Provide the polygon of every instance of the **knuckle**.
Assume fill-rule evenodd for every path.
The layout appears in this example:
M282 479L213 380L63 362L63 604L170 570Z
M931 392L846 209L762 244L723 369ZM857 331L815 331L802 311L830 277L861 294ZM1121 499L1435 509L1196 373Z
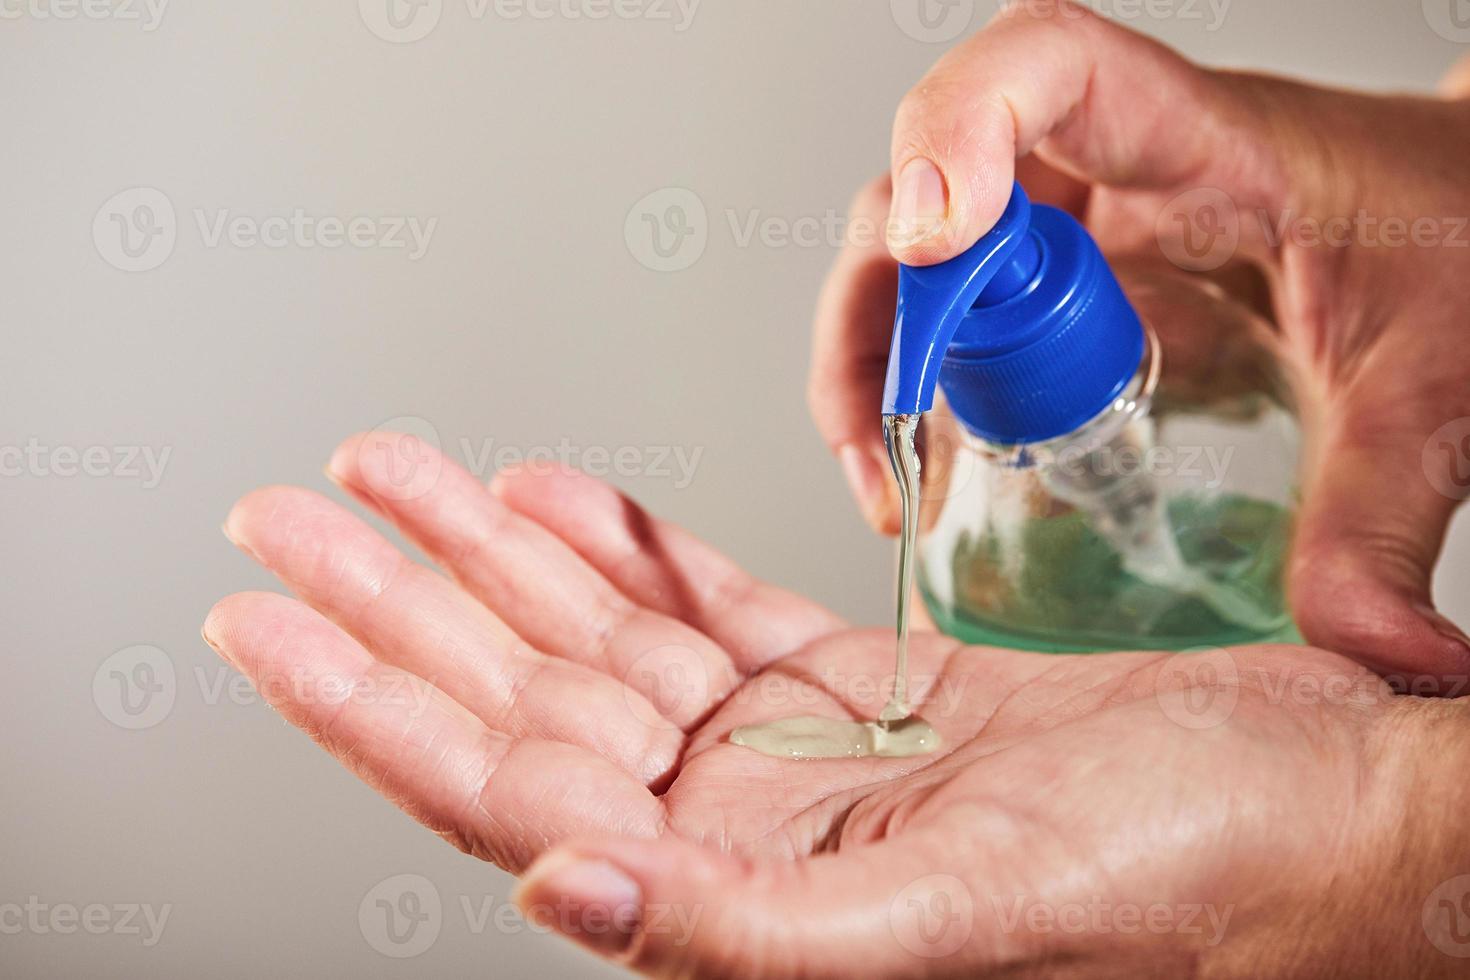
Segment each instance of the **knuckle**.
M1010 108L1001 89L978 91L970 79L952 74L937 76L922 83L906 96L898 111L892 160L897 165L915 156L924 156L943 164L965 153L985 147L1001 147L1014 141L1014 128Z

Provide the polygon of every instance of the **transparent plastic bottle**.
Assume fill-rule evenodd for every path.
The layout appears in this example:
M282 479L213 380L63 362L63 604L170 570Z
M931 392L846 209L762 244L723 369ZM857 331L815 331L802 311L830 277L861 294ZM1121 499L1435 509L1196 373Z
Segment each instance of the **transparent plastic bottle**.
M1284 598L1282 575L1295 507L1299 432L1270 328L1204 283L1163 277L1132 292L1155 328L1145 327L1081 225L1049 208L1030 208L1019 188L1000 225L969 253L943 266L904 271L885 413L929 408L922 390L936 379L947 397L923 421L924 463L917 574L919 592L938 628L969 642L1047 651L1188 648L1296 638Z

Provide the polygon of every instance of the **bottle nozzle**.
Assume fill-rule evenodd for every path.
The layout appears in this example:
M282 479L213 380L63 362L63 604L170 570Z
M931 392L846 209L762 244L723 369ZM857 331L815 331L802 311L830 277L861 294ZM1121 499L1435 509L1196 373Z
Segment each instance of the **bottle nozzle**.
M883 399L883 415L918 414L931 409L940 366L961 322L976 302L994 306L1024 289L1033 277L1040 262L1040 251L1029 235L1031 205L1021 186L1015 183L1010 201L997 224L967 251L943 263L925 267L901 266L896 318Z

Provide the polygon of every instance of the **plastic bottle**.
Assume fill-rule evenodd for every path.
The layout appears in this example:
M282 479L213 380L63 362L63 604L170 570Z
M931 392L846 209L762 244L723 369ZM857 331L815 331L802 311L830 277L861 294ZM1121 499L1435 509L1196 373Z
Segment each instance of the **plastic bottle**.
M936 266L903 268L883 408L884 415L913 415L934 409L936 383L945 400L924 422L925 455L917 569L918 589L938 627L970 642L1048 651L1174 649L1295 637L1280 583L1294 509L1299 434L1268 328L1200 281L1160 279L1151 292L1170 315L1146 327L1086 230L1062 210L1031 204L1018 184L1000 222L966 253Z

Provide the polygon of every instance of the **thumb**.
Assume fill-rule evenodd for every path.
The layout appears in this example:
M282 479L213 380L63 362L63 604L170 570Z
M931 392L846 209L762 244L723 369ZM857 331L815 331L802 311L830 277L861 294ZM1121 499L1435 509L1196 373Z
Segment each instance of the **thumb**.
M969 967L978 935L970 889L954 875L913 870L922 866L944 867L939 850L910 834L900 847L891 840L798 860L744 860L679 839L647 840L613 839L570 843L544 854L527 872L516 899L528 919L644 974L702 977L919 976L942 964L956 976Z
M902 262L921 266L943 261L970 247L998 219L1011 194L1015 160L1035 150L1061 172L1088 182L1161 190L1183 184L1220 187L1235 197L1252 197L1243 180L1260 169L1245 149L1264 142L1240 139L1240 127L1261 125L1258 112L1248 111L1226 76L1207 72L1154 41L1109 22L1067 0L1036 0L1007 6L989 26L947 54L907 96L897 112L892 145L893 200L887 234L890 250Z
M1340 652L1376 670L1409 694L1455 696L1470 677L1470 638L1433 608L1430 596L1431 575L1453 510L1470 490L1470 418L1436 429L1436 422L1416 421L1409 397L1398 403L1379 392L1363 406L1350 400L1327 411L1309 451L1302 507L1289 573L1289 589L1297 622L1309 643Z

